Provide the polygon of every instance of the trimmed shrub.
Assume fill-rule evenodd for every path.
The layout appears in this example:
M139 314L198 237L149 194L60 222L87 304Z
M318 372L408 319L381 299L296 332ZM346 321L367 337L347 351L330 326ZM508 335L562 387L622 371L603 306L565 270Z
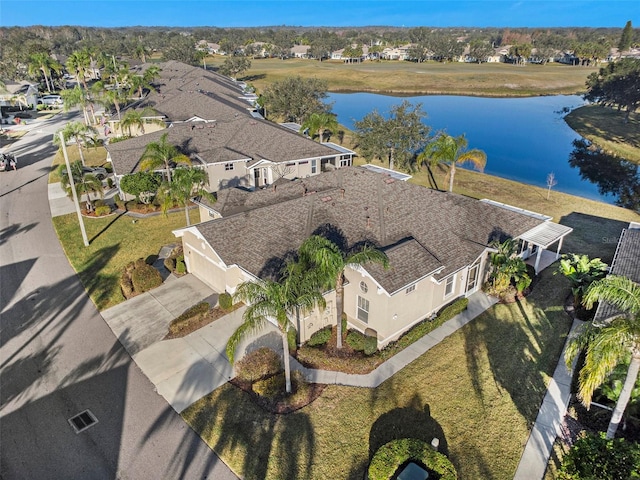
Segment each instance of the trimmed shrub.
M235 368L237 378L244 381L255 381L270 376L274 375L282 370L282 365L280 357L276 352L266 347L262 347L249 353L236 363Z
M180 255L176 261L176 273L182 275L186 273L186 265L184 261L184 257Z
M134 294L134 288L132 283L130 274L125 271L120 279L120 286L123 294L126 299L131 298Z
M135 293L142 293L152 289L162 284L162 278L159 272L153 267L147 264L141 259L137 261L134 269L131 274L131 279Z
M348 334L347 332L346 342L350 347L357 351L361 351L368 356L374 354L377 350L377 338L373 336L367 336L360 332L355 330L349 330Z
M369 466L368 473L369 480L389 480L395 477L397 470L403 465L411 461L424 466L429 471L434 473L435 478L442 480L457 480L457 473L453 465L446 456L433 450L430 445L423 441L417 439L407 438L392 441L382 446L374 455Z
M437 320L443 323L451 319L466 309L469 301L468 298L463 297L446 306L438 313Z
M226 291L220 294L218 299L219 305L222 310L227 311L231 309L233 305L233 299L231 295L227 292Z
M124 201L122 199L119 194L116 194L114 197L114 202L117 208L121 210L125 210L126 209L126 205Z
M107 205L103 199L96 199L93 203L94 207L99 207Z
M604 433L597 434L587 434L578 439L567 454L563 458L559 479L564 480L622 479L640 478L640 445L620 439L607 440Z
M252 386L253 391L258 395L262 397L272 398L284 392L285 391L286 383L284 373L281 373L266 379L256 381Z
M166 269L167 268L170 272L174 272L176 268L176 258L171 256L169 256L164 259L163 263Z
M325 344L330 340L332 333L332 327L329 326L317 331L313 334L311 336L307 342L308 346L316 347L321 346Z
M107 205L103 205L101 206L97 206L95 209L95 213L97 216L101 216L108 215L111 213L111 208Z
M113 188L114 184L113 178L109 177L107 179L107 185L109 189Z
M184 312L170 323L169 328L169 333L172 335L177 335L195 319L198 319L209 312L210 306L207 302L203 301L191 307Z
M366 336L365 334L364 348L363 353L368 356L375 354L378 350L378 346L377 337L371 336Z
M357 351L364 351L365 337L361 332L354 330L349 330L346 337L346 343L353 349Z

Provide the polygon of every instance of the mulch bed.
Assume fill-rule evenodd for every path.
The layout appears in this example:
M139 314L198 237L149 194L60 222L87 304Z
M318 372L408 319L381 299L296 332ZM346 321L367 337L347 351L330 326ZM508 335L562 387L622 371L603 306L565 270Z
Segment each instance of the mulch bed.
M292 387L293 393L289 395L284 392L280 395L270 398L259 396L252 389L252 382L246 381L242 381L237 378L230 380L231 384L247 393L252 401L261 408L269 413L278 414L288 414L296 411L308 405L321 395L326 387L326 384L305 383L303 387L304 391L299 391L301 386L292 375Z
M207 314L192 318L193 319L188 325L181 329L180 333L174 334L168 333L163 340L175 339L176 338L181 338L200 329L201 328L240 308L243 304L241 301L232 306L232 308L228 310L224 310L217 306L211 308Z

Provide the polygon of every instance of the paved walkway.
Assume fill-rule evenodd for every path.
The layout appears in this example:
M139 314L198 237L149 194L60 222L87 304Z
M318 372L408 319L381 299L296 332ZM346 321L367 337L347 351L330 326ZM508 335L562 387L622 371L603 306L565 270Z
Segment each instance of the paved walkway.
M576 335L577 331L585 324L582 320L574 319L572 326L553 376L551 380L517 469L514 480L543 480L556 437L560 435L560 430L571 396L570 388L574 369L577 359L573 364L571 370L567 369L564 360L564 356L569 339Z

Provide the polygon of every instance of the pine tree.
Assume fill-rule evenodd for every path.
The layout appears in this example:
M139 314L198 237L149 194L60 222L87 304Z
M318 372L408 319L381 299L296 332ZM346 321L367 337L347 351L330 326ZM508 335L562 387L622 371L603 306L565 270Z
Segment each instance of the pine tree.
M618 47L620 53L627 50L631 47L633 36L633 29L631 20L628 20L622 32L620 40Z

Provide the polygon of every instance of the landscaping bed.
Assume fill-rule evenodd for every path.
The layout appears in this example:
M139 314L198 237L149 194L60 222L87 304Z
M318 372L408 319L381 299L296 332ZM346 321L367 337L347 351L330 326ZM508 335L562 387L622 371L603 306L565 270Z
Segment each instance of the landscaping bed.
M238 302L229 309L224 309L218 306L207 308L206 312L194 312L193 316L188 316L188 320L181 325L178 331L167 333L163 340L167 340L177 338L181 338L189 334L194 332L243 306L243 302Z

